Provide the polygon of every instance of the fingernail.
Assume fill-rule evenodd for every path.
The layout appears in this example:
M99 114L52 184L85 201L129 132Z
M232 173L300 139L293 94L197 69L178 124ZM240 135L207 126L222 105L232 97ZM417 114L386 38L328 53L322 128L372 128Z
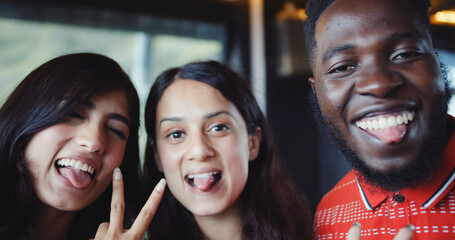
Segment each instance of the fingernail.
M120 180L122 177L121 171L118 167L114 169L114 175L113 173L114 180Z
M166 181L163 177L159 182L156 187L156 190L161 191L164 189Z
M412 224L410 224L406 226L407 228L414 232L415 230L415 226Z
M360 226L362 225L358 222L354 222L352 226L362 227Z

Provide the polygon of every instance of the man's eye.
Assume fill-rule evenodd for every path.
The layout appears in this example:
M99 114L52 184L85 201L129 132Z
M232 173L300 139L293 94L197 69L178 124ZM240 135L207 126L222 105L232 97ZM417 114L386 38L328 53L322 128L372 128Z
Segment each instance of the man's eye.
M333 69L329 71L329 74L336 73L337 73L353 70L357 69L355 68L357 67L350 65L342 65L344 66L340 66Z
M422 54L422 53L414 51L409 51L411 52L405 52L398 54L392 58L394 59L392 60L397 60L410 59L421 56Z

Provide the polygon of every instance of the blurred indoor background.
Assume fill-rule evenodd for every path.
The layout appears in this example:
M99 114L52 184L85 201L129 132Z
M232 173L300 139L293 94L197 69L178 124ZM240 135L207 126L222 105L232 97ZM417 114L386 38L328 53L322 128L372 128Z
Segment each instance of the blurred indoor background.
M279 154L286 164L289 172L307 196L313 210L320 199L349 169L325 134L318 132L312 117L307 95L309 88L306 80L312 74L307 61L304 45L303 23L305 19L304 8L307 1L289 0L187 0L142 1L138 0L120 1L92 0L65 1L47 0L33 1L15 0L1 0L0 5L0 105L4 102L8 95L29 72L46 61L63 54L86 51L104 54L118 61L132 79L143 103L156 76L165 69L198 60L218 60L229 63L233 68L248 77L261 106L269 118L274 132ZM432 0L431 16L434 44L442 59L451 70L451 77L455 79L455 0ZM145 133L141 133L143 143Z

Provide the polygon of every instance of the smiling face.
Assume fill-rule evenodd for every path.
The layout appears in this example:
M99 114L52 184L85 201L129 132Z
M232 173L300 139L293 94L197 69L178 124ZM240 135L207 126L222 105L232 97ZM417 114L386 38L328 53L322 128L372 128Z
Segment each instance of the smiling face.
M158 104L156 116L156 139L158 164L164 173L169 188L178 201L196 216L205 216L221 214L231 207L239 197L245 186L248 175L248 162L256 158L259 144L259 137L248 135L245 122L235 105L228 101L219 91L207 84L193 80L179 79L170 85L164 92Z
M112 180L113 169L120 166L123 158L129 132L129 118L126 98L123 91L117 90L99 95L81 106L68 118L35 134L27 146L25 151L27 162L27 166L32 175L35 190L39 199L44 203L59 210L76 211L87 207L103 193Z
M313 71L315 76L310 81L325 119L349 148L356 153L368 168L381 173L386 173L404 168L412 163L418 157L425 142L430 136L434 118L445 119L444 107L436 108L445 104L445 87L442 73L428 36L420 22L417 21L411 4L404 0L397 1L387 0L382 1L366 0L338 0L326 9L317 22L316 27Z

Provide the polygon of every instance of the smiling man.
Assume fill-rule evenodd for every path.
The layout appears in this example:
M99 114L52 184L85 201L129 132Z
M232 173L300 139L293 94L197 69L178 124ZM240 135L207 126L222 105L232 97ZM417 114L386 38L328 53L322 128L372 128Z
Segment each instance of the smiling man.
M454 197L455 137L453 133L454 119L447 115L447 103L450 98L446 74L433 49L427 13L429 1L420 0L310 0L307 7L308 18L305 27L309 56L314 76L308 80L313 89L312 94L316 118L327 127L341 151L354 168L323 198L317 209L314 225L316 239L344 239L349 228L355 221L362 224L362 239L390 239L403 227L412 224L416 227L414 239L455 239L455 202Z

